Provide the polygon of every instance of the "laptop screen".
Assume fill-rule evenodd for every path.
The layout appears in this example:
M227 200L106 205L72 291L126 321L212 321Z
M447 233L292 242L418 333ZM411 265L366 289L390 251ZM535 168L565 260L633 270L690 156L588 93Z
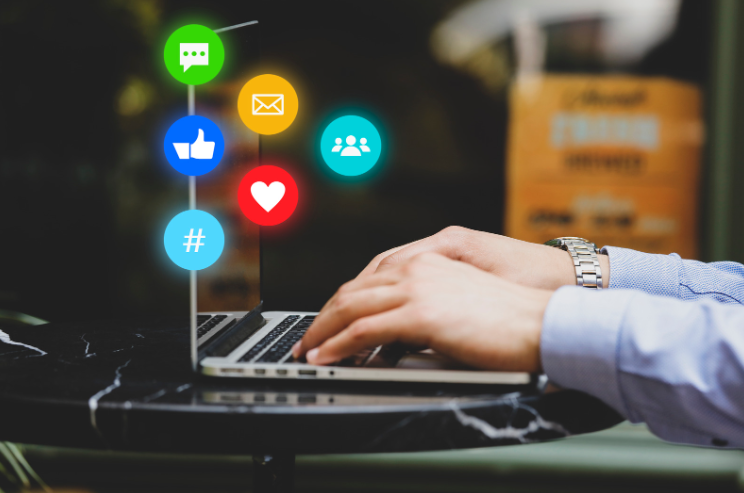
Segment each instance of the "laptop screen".
M195 276L196 292L196 307L192 306L192 319L197 312L250 311L258 305L261 299L260 289L261 267L259 226L246 219L238 204L238 187L243 176L250 170L258 165L260 148L258 134L245 127L238 114L237 103L238 95L243 84L258 74L259 30L257 23L247 23L230 28L216 29L225 47L225 61L221 72L214 80L194 88L193 97L195 114L207 117L218 125L224 137L225 151L222 159L217 167L204 175L192 179L194 184L191 194L195 194L195 208L210 213L220 222L225 234L225 246L220 258L208 268L192 273L192 290Z

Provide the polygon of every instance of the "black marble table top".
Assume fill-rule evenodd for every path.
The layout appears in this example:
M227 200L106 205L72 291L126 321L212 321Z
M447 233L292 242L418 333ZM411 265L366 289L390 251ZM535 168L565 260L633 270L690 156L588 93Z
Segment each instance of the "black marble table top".
M588 395L572 391L542 393L533 387L463 386L432 384L400 384L357 382L279 381L216 378L197 375L190 370L187 320L135 320L42 325L0 331L0 440L73 447L124 450L227 454L385 452L435 450L519 444L544 441L607 428L623 420L616 412Z

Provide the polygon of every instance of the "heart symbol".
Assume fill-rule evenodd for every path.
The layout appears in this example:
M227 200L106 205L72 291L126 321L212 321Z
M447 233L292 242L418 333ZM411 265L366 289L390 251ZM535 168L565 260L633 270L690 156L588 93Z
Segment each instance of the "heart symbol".
M256 202L267 212L269 212L281 201L285 194L285 187L283 183L276 181L267 186L264 182L258 181L252 184L251 189L251 193Z

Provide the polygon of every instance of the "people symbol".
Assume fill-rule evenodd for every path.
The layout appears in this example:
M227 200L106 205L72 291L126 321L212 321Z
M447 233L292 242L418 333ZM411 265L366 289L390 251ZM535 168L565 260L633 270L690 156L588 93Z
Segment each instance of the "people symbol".
M365 138L361 138L360 141L360 147L362 152L371 152L369 147L365 144L367 144L367 139Z
M341 152L341 156L361 156L361 152L355 145L356 139L353 135L349 135L346 139L347 146Z
M368 172L380 159L384 146L379 132L373 124L366 119L356 115L345 115L337 118L327 125L320 138L319 147L323 160L333 172L343 176L350 177L360 176Z
M340 151L342 157L350 157L348 156L358 157L362 155L361 152L371 152L369 147L367 145L367 138L360 138L360 146L356 148L356 137L350 134L346 139L347 147L342 147L342 138L335 138L335 145L331 152L336 153Z

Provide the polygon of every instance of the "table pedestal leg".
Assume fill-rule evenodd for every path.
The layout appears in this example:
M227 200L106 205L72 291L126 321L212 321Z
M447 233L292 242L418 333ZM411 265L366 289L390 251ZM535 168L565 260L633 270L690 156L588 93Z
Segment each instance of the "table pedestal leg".
M291 453L278 453L276 454L255 454L253 458L254 493L292 493L294 484L294 475L295 455Z

